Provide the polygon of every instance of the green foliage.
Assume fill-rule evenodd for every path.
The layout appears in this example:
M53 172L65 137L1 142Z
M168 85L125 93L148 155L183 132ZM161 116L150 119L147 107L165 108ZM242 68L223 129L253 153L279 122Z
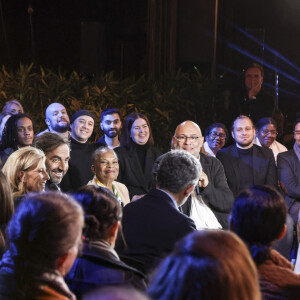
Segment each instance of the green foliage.
M74 71L70 74L60 71L46 70L41 67L37 68L32 63L28 67L20 64L20 68L14 72L6 70L4 65L0 71L0 103L2 107L9 99L20 99L25 111L33 116L39 130L45 130L44 115L46 107L53 102L59 102L65 105L70 116L78 109L87 109L93 112L99 121L102 110L108 107L118 107L124 117L133 111L139 111L145 113L149 118L157 146L163 150L168 150L172 136L177 125L181 122L188 119L197 122L203 130L210 124L222 119L223 107L223 99L219 82L213 82L196 71L192 73L184 73L179 70L176 74L163 74L156 80L143 76L138 78L132 77L121 79L117 79L113 73L106 73L89 80ZM97 139L101 134L99 126L96 125L93 138Z

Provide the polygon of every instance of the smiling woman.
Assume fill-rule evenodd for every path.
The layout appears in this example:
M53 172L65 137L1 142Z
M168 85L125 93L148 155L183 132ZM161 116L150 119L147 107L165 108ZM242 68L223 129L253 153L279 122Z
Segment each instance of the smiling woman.
M114 150L110 149L106 147L101 147L94 152L92 158L92 165L91 167L92 171L95 175L93 179L89 181L88 185L100 186L108 188L112 192L113 192L116 197L122 206L126 205L130 202L129 193L127 187L123 184L119 182L115 181L119 173L119 167L118 158Z
M39 192L44 191L46 182L49 178L49 177L46 171L45 162L46 157L44 153L40 150L32 147L24 147L12 153L6 162L2 170L4 174L7 178L10 184L12 190L12 194L16 205L18 205L22 200L25 194L31 192Z
M152 167L157 157L161 155L161 152L153 147L154 142L149 121L147 117L141 113L133 112L127 117L121 139L121 147L115 149L119 159L120 170L118 180L127 186L131 198L136 195L143 195L150 191L152 187Z

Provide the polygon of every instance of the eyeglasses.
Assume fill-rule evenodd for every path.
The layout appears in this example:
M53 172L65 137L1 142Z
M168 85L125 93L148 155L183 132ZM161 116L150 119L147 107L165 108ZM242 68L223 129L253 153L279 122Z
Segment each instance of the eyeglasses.
M192 136L188 137L188 136L183 135L181 136L175 136L176 140L181 143L187 141L185 140L190 140L191 143L194 143L201 137L197 136Z
M272 135L278 135L278 132L275 130L261 130L261 133L264 135L268 135L270 133Z
M214 139L218 137L223 140L226 139L226 135L224 134L219 134L215 132L211 132L210 135L212 139Z
M294 135L300 135L300 131L294 131Z

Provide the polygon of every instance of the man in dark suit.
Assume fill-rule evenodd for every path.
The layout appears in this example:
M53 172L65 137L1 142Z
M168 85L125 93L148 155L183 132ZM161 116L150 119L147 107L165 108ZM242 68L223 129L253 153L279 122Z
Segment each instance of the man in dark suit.
M278 177L279 177L280 184L284 193L285 202L286 202L289 214L293 217L294 222L298 222L298 216L300 208L300 118L295 121L294 131L294 135L295 143L293 149L279 154L277 160Z
M159 165L157 173L157 188L152 190L145 196L125 206L123 212L122 228L127 246L126 248L121 241L116 248L123 261L132 266L147 274L155 267L160 260L172 250L175 243L190 232L196 229L193 221L188 217L179 211L178 207L183 204L198 183L201 173L201 166L198 160L191 155L183 151L171 151L164 155Z
M241 115L233 122L232 132L232 136L237 144L222 149L217 152L217 157L223 165L229 186L235 197L237 196L242 189L255 184L266 185L276 188L278 187L277 180L276 167L273 153L270 149L258 146L253 144L253 141L255 133L255 129L252 121L248 116Z

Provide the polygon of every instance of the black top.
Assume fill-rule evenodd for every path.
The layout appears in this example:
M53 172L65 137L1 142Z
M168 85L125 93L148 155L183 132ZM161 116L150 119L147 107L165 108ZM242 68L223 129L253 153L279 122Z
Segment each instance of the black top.
M64 176L60 185L62 192L74 192L82 186L86 185L93 177L94 175L91 170L92 160L92 154L96 148L96 144L81 143L70 137L70 146L71 150L70 153L69 168L65 176Z
M241 176L240 183L241 187L239 188L243 189L248 187L254 184L254 179L253 168L254 170L253 161L253 147L246 149L237 148L238 154L240 159L239 162L239 170L240 174L244 174Z
M120 260L110 245L106 241L101 241L90 242L90 244L85 244L82 253L75 261L71 269L65 279L71 291L80 299L83 294L91 290L102 286L126 284L145 291L146 287L143 274L137 270L127 265Z
M266 117L271 117L273 112L275 108L275 103L274 98L275 97L261 89L260 91L254 99L249 99L248 94L245 90L237 92L238 93L234 94L231 100L229 108L228 124L231 125L235 118L240 114L245 115L249 117L253 120L254 124L260 119Z
M131 198L135 195L141 195L145 194L151 190L153 186L152 175L152 169L156 158L160 156L161 152L155 148L147 146L145 153L145 158L143 158L143 150L138 154L135 147L131 147L130 149L122 148L124 147L115 148L119 161L119 174L117 180L118 181L126 185L129 191L130 197ZM140 159L144 160L144 168L141 166Z

